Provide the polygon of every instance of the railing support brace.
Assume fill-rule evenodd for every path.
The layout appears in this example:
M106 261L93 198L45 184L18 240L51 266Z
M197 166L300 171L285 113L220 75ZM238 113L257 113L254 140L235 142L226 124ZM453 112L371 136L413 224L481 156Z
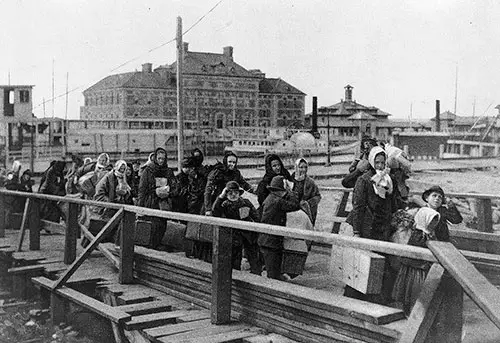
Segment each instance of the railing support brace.
M68 210L66 214L66 232L65 239L64 262L65 264L69 264L73 263L76 258L77 238L78 233L79 229L78 220L78 205L73 203L69 203Z
M135 213L131 212L125 211L121 224L120 237L120 253L119 276L119 282L122 284L126 284L133 283L133 272L134 250L134 243L135 223L136 217Z
M212 324L226 324L230 322L231 312L231 296L232 274L232 265L231 261L232 249L232 233L231 228L214 226L213 245L212 274L212 292L211 315L211 320Z
M29 250L40 250L40 230L41 226L40 215L40 201L37 199L29 199L26 201L32 201L31 207L29 215Z

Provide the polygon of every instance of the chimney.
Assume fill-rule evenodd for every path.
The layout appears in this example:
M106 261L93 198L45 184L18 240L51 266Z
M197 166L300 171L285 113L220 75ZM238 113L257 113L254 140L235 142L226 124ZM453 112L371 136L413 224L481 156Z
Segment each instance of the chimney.
M352 91L353 87L349 85L348 85L344 87L345 89L345 101L348 102L352 101Z
M233 57L233 47L231 46L225 46L227 47L223 47L223 54L228 57L232 59Z
M189 48L189 43L187 42L183 42L183 52L185 53L189 51L188 46Z
M318 131L317 128L317 118L318 114L317 112L318 108L317 107L317 96L313 96L312 101L312 108L311 127L311 131L314 133Z
M441 130L440 123L440 100L436 100L436 106L435 123L436 121L435 127L435 131L439 132Z
M142 65L142 72L145 73L151 73L152 71L152 63L145 63L143 64Z

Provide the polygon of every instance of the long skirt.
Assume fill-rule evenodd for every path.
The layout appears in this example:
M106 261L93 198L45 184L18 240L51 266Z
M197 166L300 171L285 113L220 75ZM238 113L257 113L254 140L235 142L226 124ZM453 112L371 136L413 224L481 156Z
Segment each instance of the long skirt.
M428 272L428 268L420 268L412 266L403 263L397 275L392 294L392 298L396 301L403 303L403 309L406 316L408 316L419 295Z

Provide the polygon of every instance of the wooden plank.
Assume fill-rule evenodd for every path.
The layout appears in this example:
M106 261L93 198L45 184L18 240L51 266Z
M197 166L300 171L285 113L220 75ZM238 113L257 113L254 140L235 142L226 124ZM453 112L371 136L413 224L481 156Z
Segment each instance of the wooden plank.
M206 319L202 320L188 322L175 324L166 325L148 329L145 329L144 332L149 339L153 341L157 338L165 336L177 334L206 327L210 325L210 319Z
M36 199L32 199L32 203L30 211L29 222L29 249L33 251L40 250L40 225L41 227L40 220L40 201Z
M96 236L92 242L88 246L75 262L73 262L66 272L54 283L53 287L55 289L63 285L86 259L105 236L114 229L121 219L123 215L123 208L117 212Z
M451 238L452 237L456 237L474 240L487 241L495 242L500 243L500 235L498 234L493 233L481 232L470 230L449 229Z
M111 252L108 247L108 245L113 243L101 243L97 247L102 254L112 263L115 268L119 269L119 263L120 265L119 259L114 256ZM93 236L91 232L84 226L80 224L79 225L79 226L84 236L91 241L94 240L95 236Z
M212 275L212 297L211 316L212 324L222 324L229 323L231 319L231 288L232 266L231 262L232 250L232 229L225 227L214 227L213 242Z
M200 342L201 340L204 342L211 336L216 335L221 333L225 333L233 331L243 330L247 330L251 328L251 326L247 324L243 324L235 322L231 322L223 325L210 325L206 327L189 331L161 337L156 340L163 343L168 343L191 342L194 340Z
M0 238L4 238L5 237L6 219L6 214L5 207L6 209L5 202L5 198L6 198L4 194L0 193Z
M139 330L156 326L163 325L170 323L175 323L178 318L187 315L189 311L183 310L178 311L173 311L150 314L145 315L135 316L129 321L125 323L126 330Z
M39 271L44 270L44 266L36 265L30 265L28 266L16 267L8 269L8 273L11 274L15 275L16 274L25 274L31 272Z
M235 342L240 342L242 339L252 337L263 333L265 330L255 327L251 327L251 328L222 333L210 336L203 340L206 343L214 343ZM197 343L196 340L189 340L188 342Z
M62 323L66 322L65 313L66 315L66 305L64 299L60 295L55 293L51 293L50 295L50 299L51 317L52 325L58 325Z
M491 199L481 198L476 199L476 203L478 223L478 230L485 232L493 232L492 218Z
M134 212L125 211L121 224L120 241L120 257L119 280L120 284L128 284L133 283L134 277L133 279L134 247L134 232L136 216Z
M123 305L136 304L141 303L150 302L154 300L154 297L148 295L135 293L129 294L126 293L121 295L117 298L118 305Z
M79 229L78 220L78 204L69 203L68 210L66 214L66 229L65 238L64 261L65 264L70 264L74 262L76 258L77 238L77 233Z
M29 227L29 216L31 207L32 199L27 199L24 209L22 222L21 224L21 228L18 237L18 244L16 250L18 252L22 250L22 246L24 238L25 232Z
M169 301L150 301L150 302L134 304L125 305L117 306L117 310L118 309L131 315L135 316L155 313L167 311L171 311L172 307L172 303Z
M483 311L496 326L500 329L500 291L489 282L451 243L434 241L431 241L427 243L429 248L443 266L462 287L467 294Z
M91 297L65 286L55 289L53 286L55 282L44 277L31 278L32 282L48 290L52 290L52 294L56 294L60 297L67 299L99 315L109 319L115 323L122 323L128 320L132 317L128 314L111 306L105 304Z
M208 319L210 318L210 314L208 311L196 310L191 310L189 315L188 315L178 318L177 322L179 323L190 322Z
M399 343L421 343L425 342L428 333L431 327L442 302L445 290L442 282L444 274L445 273L443 267L438 264L433 264L422 287L421 292L411 312L405 329L402 333Z

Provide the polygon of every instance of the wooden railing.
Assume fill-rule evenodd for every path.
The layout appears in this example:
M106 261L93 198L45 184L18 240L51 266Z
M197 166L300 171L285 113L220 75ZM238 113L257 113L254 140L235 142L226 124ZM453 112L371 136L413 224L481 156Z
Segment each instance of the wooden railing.
M120 237L119 279L121 283L134 283L133 274L134 240L134 222L137 215L209 224L214 226L212 276L212 323L217 324L227 323L231 317L231 281L232 277L231 260L231 230L236 229L308 240L314 242L354 248L428 261L433 263L416 304L408 320L408 329L403 332L400 342L424 342L433 326L433 335L437 335L444 342L460 342L462 332L462 291L466 292L496 326L500 328L500 291L490 284L467 259L474 257L473 253L464 251L460 252L451 243L431 242L428 249L386 242L321 232L314 232L258 223L163 211L133 206L107 203L47 195L16 192L0 190L0 205L4 208L5 196L19 196L28 198L20 233L19 248L22 244L21 236L29 227L30 249L40 249L40 230L35 212L40 201L60 201L70 203L69 212L76 211L76 205L91 205L118 210L107 224L94 238L84 251L52 285L53 291L63 286L66 282L108 233L118 225L122 226ZM76 251L76 234L78 227L75 223L75 214L70 213L66 229L66 249ZM4 211L0 211L0 237L4 237L5 221ZM476 194L466 194L467 197L476 197ZM491 199L495 196L486 196Z

